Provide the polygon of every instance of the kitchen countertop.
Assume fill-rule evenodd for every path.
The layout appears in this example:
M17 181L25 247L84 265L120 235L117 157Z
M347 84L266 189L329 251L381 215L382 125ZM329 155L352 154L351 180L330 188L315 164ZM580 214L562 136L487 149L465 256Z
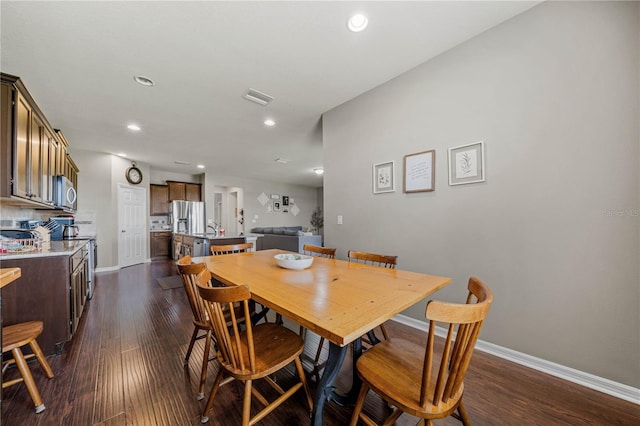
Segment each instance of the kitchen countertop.
M0 260L6 260L23 259L41 257L64 256L69 256L73 254L82 247L87 244L87 239L79 240L54 241L42 243L42 249L39 251L16 253L5 253L7 254L0 253Z
M175 233L175 235L184 236L184 237L205 238L211 240L232 239L245 238L249 236L245 235L225 234L224 236L217 236L213 233L201 233L193 234L179 233Z

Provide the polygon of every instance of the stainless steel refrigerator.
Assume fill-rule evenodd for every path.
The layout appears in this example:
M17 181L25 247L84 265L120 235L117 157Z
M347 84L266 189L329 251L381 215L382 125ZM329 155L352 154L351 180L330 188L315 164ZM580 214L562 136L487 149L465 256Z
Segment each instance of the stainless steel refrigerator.
M205 206L205 202L183 201L172 201L170 206L169 217L169 223L172 227L173 233L191 234L204 233L206 228Z

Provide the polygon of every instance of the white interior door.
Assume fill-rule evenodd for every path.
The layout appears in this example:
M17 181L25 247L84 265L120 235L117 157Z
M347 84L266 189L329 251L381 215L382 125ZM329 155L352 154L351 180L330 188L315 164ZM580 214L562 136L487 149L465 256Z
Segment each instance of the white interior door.
M145 248L147 244L146 219L146 189L120 185L118 192L118 261L120 268L144 262L146 257Z

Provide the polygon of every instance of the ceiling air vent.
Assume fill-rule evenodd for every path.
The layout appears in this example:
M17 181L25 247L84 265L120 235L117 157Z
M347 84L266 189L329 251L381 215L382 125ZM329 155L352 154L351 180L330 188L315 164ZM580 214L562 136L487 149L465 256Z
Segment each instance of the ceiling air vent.
M271 96L251 88L249 88L247 92L242 96L248 100L254 102L260 105L265 106L271 102L274 98Z

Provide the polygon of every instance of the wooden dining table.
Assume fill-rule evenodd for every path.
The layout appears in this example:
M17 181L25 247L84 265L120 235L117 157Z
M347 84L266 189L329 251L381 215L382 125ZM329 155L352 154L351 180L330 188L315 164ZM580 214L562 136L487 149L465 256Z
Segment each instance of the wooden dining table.
M254 300L330 341L329 354L314 399L312 425L322 425L324 405L328 398L342 404L352 403L357 394L360 383L354 370L354 385L347 396L336 394L333 384L346 355L349 344L354 343L354 364L361 351L361 337L402 311L422 300L450 283L451 278L395 269L390 269L335 259L315 257L312 266L303 270L290 270L279 267L274 257L278 253L290 253L282 250L265 250L218 256L193 257L193 262L204 262L215 278L226 285L248 285Z

